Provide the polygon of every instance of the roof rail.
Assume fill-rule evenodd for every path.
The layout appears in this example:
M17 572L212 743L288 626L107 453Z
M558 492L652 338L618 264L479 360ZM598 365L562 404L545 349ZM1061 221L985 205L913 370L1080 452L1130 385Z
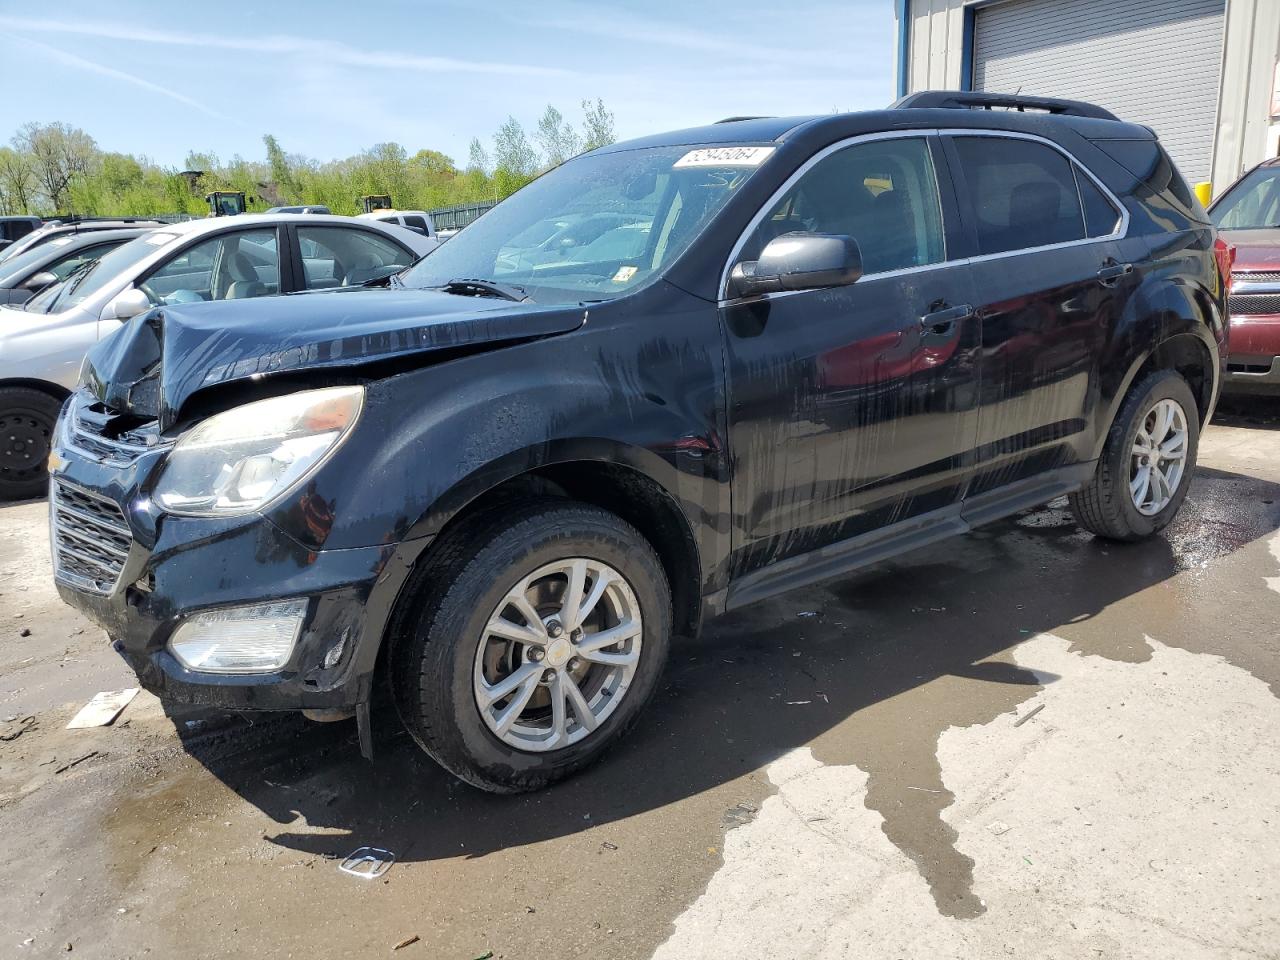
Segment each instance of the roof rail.
M918 108L974 109L987 109L1002 108L1023 112L1030 110L1047 112L1051 114L1117 121L1120 119L1104 108L1085 102L1045 97L977 92L947 91L921 91L901 98L891 105L891 109Z
M771 119L770 117L762 116L732 116L716 121L716 124L720 124L727 123L744 121L762 119Z

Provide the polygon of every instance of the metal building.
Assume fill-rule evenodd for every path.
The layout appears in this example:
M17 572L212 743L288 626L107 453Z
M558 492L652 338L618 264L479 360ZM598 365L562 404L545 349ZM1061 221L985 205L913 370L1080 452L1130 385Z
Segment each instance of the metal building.
M926 89L958 89L1057 96L1096 102L1123 118L1152 126L1190 182L1211 181L1216 195L1251 165L1280 152L1280 0L895 0L898 26L897 79L899 95Z

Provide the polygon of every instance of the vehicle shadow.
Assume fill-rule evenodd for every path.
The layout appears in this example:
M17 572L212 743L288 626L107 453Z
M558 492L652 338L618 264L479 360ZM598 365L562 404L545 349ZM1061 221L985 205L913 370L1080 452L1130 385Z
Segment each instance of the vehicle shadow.
M1272 430L1280 430L1280 397L1258 396L1233 396L1222 397L1213 419L1213 425Z
M282 723L247 750L195 755L212 774L281 826L267 841L309 854L338 858L365 844L390 849L401 862L473 857L566 835L657 809L743 778L794 748L809 746L824 763L856 763L870 775L866 803L885 817L884 833L918 864L945 914L971 917L984 909L970 890L972 862L954 849L955 834L940 813L951 801L935 757L938 734L952 725L988 722L1013 709L1053 679L1015 665L1010 651L1036 634L1056 631L1106 657L1142 660L1151 654L1140 630L1089 632L1094 616L1192 567L1201 572L1280 527L1280 484L1203 468L1182 515L1164 536L1128 546L1100 541L1076 528L1062 501L839 580L751 607L710 624L700 639L676 643L662 686L636 730L600 763L570 781L533 795L492 796L463 785L434 765L400 729L387 704L376 709L376 756L372 763L360 758L352 724Z

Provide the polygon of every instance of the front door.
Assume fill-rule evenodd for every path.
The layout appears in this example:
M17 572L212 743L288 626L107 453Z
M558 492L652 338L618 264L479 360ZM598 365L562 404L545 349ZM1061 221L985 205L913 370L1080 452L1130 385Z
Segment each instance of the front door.
M958 506L977 437L978 331L968 266L947 260L954 197L939 188L938 141L918 135L855 142L820 155L760 218L737 260L754 260L767 242L790 231L853 236L863 253L863 276L857 283L840 288L773 294L724 302L721 313L727 348L730 444L733 461L734 576L939 508Z

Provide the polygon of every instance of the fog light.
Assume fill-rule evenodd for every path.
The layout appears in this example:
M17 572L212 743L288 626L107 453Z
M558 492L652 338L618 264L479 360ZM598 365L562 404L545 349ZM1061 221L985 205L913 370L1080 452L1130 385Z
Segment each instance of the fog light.
M236 674L270 672L282 668L288 661L301 630L308 602L305 598L287 601L213 610L191 616L178 627L168 643L170 651L189 670L207 672Z

